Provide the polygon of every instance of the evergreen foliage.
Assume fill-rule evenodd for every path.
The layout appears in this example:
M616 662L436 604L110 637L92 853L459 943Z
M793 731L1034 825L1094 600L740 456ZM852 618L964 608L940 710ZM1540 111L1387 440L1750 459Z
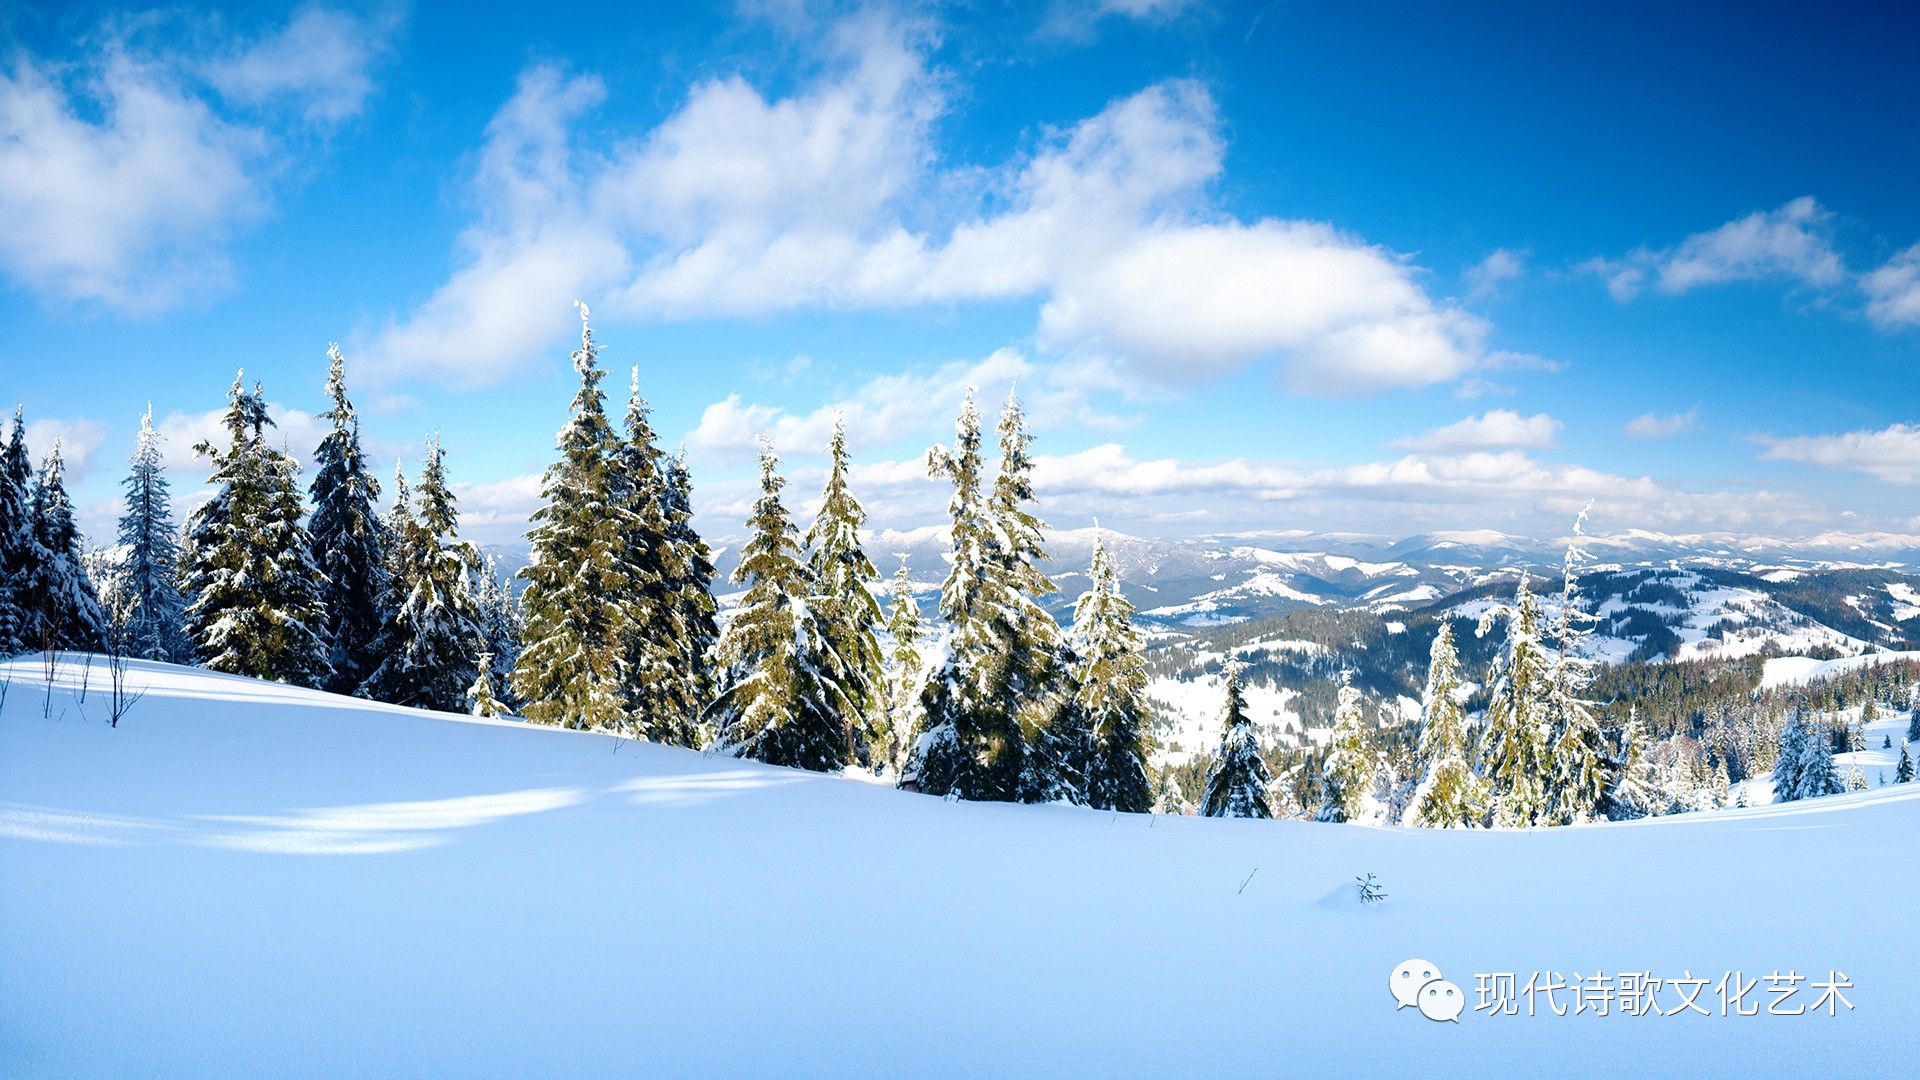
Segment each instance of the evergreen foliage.
M709 549L692 525L693 515L691 481L683 450L666 463L667 538L671 547L669 591L674 607L674 622L679 632L673 644L677 647L667 682L671 704L662 706L672 714L699 718L712 693L711 655L718 638L717 607L711 588L714 567ZM688 746L705 740L702 731L689 732Z
M1229 662L1225 669L1225 701L1221 718L1222 738L1209 774L1200 812L1204 817L1272 818L1267 795L1269 776L1252 722L1247 715L1245 697L1240 683L1243 667L1237 662Z
M1095 537L1088 587L1076 603L1073 636L1079 663L1074 680L1076 703L1086 721L1088 740L1080 771L1084 777L1084 802L1093 808L1137 813L1148 812L1153 801L1146 763L1151 751L1152 711L1147 699L1148 677L1144 666L1142 637L1130 618L1135 608L1122 594L1117 570L1100 537Z
M493 655L483 650L478 658L477 671L473 684L466 692L468 710L471 715L479 717L496 717L505 715L506 711L493 692L494 674Z
M679 655L679 610L672 584L683 572L675 563L682 553L669 540L669 493L665 461L650 422L650 407L639 391L639 367L633 368L625 420L626 433L613 458L613 501L624 509L626 525L619 546L630 619L624 638L624 697L631 713L630 725L637 735L662 743L690 746L696 741L697 713L685 707L677 688L675 666Z
M17 593L27 645L41 649L99 650L106 641L107 621L92 582L83 565L80 536L73 515L73 507L64 487L64 464L58 439L33 482L29 552Z
M418 491L409 493L403 477L396 479L396 502L391 535L392 551L389 608L392 614L377 647L383 660L365 682L365 695L386 702L446 712L463 711L478 671L486 634L472 581L480 566L476 549L458 538L457 506L446 479L443 451L437 436L429 440Z
M1915 776L1915 765L1909 749L1909 741L1902 739L1900 757L1896 768L1895 777L1896 783L1904 783L1911 782Z
M1418 827L1469 828L1481 823L1485 815L1485 787L1469 766L1466 745L1466 717L1460 699L1462 679L1451 623L1442 621L1431 647L1427 682L1423 698L1421 733L1417 756L1421 779L1411 799L1409 821Z
M1553 775L1546 701L1552 675L1541 637L1541 611L1523 570L1513 604L1490 607L1480 621L1479 632L1483 637L1498 619L1505 621L1505 648L1495 662L1487 680L1492 687L1481 749L1481 775L1489 781L1491 823L1506 828L1544 823L1550 806L1549 777Z
M868 584L879 576L860 543L859 530L867 520L866 512L848 487L849 460L843 420L837 417L829 446L830 467L819 512L806 537L809 569L829 638L844 667L846 682L844 689L853 706L848 725L850 760L868 765L887 743L887 681L884 661L875 632L882 615Z
M1327 822L1347 822L1357 820L1362 812L1365 795L1372 785L1376 764L1375 755L1368 749L1360 691L1349 682L1343 682L1327 754L1323 762L1320 777L1322 800L1316 819Z
M362 450L357 412L346 394L343 357L337 345L329 344L328 410L319 415L332 426L315 451L315 473L310 489L313 507L309 525L315 561L325 579L321 597L326 612L324 636L327 641L330 673L325 688L341 694L356 692L380 664L379 644L389 615L388 546L391 542L377 509L382 493Z
M1552 824L1580 823L1604 816L1614 762L1610 759L1606 737L1586 695L1593 680L1594 663L1582 655L1581 647L1598 618L1583 608L1578 588L1579 565L1585 556L1576 545L1569 544L1565 556L1561 602L1555 624L1555 648L1545 693L1545 722L1551 734L1550 759L1553 767L1548 814ZM1581 533L1586 514L1583 510L1575 526L1576 537Z
M920 700L926 677L918 646L922 636L919 607L913 595L912 582L906 556L901 554L901 564L892 578L886 626L890 647L887 672L887 702L885 722L882 729L885 741L880 754L881 760L898 769L907 736L919 729L922 717Z
M36 552L32 539L32 467L25 441L22 411L16 407L8 442L0 451L0 657L16 654L32 647L28 640L22 593Z
M485 556L480 570L476 601L481 619L482 636L492 687L503 688L507 686L521 649L522 620L519 601L492 555ZM515 703L510 693L502 689L497 697L504 708L511 710Z
M114 571L116 600L114 622L126 655L157 661L185 662L191 659L192 645L186 634L184 617L185 603L177 584L180 556L158 435L152 424L151 405L144 414L130 473L124 482L126 510L119 522L118 540L122 551Z

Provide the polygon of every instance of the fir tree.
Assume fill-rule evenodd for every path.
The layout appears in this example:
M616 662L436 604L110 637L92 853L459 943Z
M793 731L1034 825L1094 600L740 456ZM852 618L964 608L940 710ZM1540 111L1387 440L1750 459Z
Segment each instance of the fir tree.
M195 447L196 454L213 459L215 495L188 518L183 577L188 631L203 662L215 670L307 686L319 686L327 674L321 590L324 581L313 558L302 516L298 462L267 444L264 429L272 424L260 385L248 392L238 376L229 392L229 407L225 420L230 445L222 451L206 441Z
M925 671L918 647L922 636L919 607L914 595L907 557L903 552L900 565L892 579L886 627L890 645L887 674L888 694L882 759L895 768L899 766L905 738L920 726L920 698L925 682Z
M1462 681L1451 623L1442 619L1430 651L1429 669L1423 700L1421 733L1417 756L1421 780L1410 801L1411 823L1417 826L1471 828L1484 818L1484 786L1468 764L1466 746L1466 718L1459 696Z
M1484 614L1478 628L1483 637L1497 619L1505 621L1506 641L1502 655L1495 661L1488 680L1492 687L1481 751L1481 774L1489 781L1492 824L1507 827L1541 824L1549 808L1548 778L1553 774L1545 701L1551 676L1547 654L1541 639L1540 610L1525 573L1521 573L1513 605L1496 605Z
M1896 768L1895 783L1905 783L1913 781L1915 774L1915 765L1909 751L1909 744L1908 740L1903 739L1899 760Z
M1630 707L1628 720L1620 729L1614 767L1611 771L1611 784L1607 797L1606 812L1609 820L1626 820L1646 816L1651 810L1652 798L1648 765L1645 759L1643 741L1635 711Z
M82 564L81 541L64 484L64 464L58 439L35 480L30 511L32 515L31 550L18 593L28 643L40 649L99 650L105 642L107 623L92 582Z
M1159 785L1159 791L1153 806L1153 812L1164 815L1181 816L1193 814L1193 806L1183 791L1175 770L1168 768L1162 775Z
M1328 822L1347 822L1357 820L1362 812L1364 798L1372 783L1376 767L1375 755L1368 749L1360 691L1350 684L1350 675L1342 678L1329 746L1322 767L1320 781L1322 803L1317 815L1318 820Z
M885 741L887 679L875 631L882 614L868 584L879 576L860 543L859 530L866 522L866 513L848 486L849 461L843 420L837 417L829 446L830 467L819 512L806 537L809 569L817 596L815 603L828 629L828 635L846 673L844 690L853 704L847 727L849 760L868 765Z
M508 683L521 649L522 621L518 599L514 594L506 577L502 575L495 559L489 554L483 562L476 601L480 612L483 639L492 686L505 688ZM499 697L503 707L510 709L515 705L510 694L502 692Z
M24 424L21 410L16 407L9 441L0 452L0 657L16 654L33 646L28 640L22 592L26 578L33 574L32 563L37 551L32 539L32 467L24 436Z
M1585 694L1592 681L1595 664L1581 654L1581 647L1597 618L1582 608L1578 590L1578 573L1585 554L1573 543L1566 548L1561 602L1555 626L1555 647L1545 693L1545 720L1552 735L1550 757L1553 767L1549 812L1552 823L1582 823L1603 815L1610 782L1610 762L1604 733ZM1586 515L1583 509L1573 531L1580 536Z
M519 575L527 583L521 599L524 617L523 648L514 670L512 689L526 720L569 727L631 732L626 697L625 648L634 617L623 540L632 527L631 513L615 495L612 461L619 444L605 414L598 355L585 304L581 304L582 344L571 356L580 380L568 423L557 436L561 457L543 476L543 506L535 512L529 537L532 561Z
M1905 738L1910 741L1920 740L1920 704L1912 710L1908 729Z
M115 570L118 616L115 620L127 655L156 661L185 662L191 658L192 645L186 634L184 618L185 603L177 584L180 555L158 435L152 424L151 405L144 414L130 474L123 483L126 494L126 511L119 521L119 542L123 553Z
M1148 680L1141 636L1132 622L1133 606L1122 594L1117 571L1099 535L1095 537L1088 588L1076 604L1073 636L1080 665L1075 674L1076 702L1086 718L1090 737L1081 771L1085 778L1085 803L1093 808L1138 813L1148 812L1153 802L1147 773L1152 715L1147 699Z
M669 592L673 602L678 635L674 643L678 647L669 676L671 713L698 718L712 695L711 655L718 638L716 606L711 587L714 567L709 549L692 525L693 512L691 482L683 450L667 462L666 482L667 538L671 548ZM701 732L690 732L686 746L704 741Z
M1241 688L1241 676L1244 665L1237 661L1229 661L1225 667L1225 701L1221 719L1222 738L1209 774L1200 813L1204 817L1272 818L1267 797L1268 772L1252 722L1247 715L1245 698Z
M732 580L748 589L715 648L723 684L710 710L719 748L729 754L818 771L834 771L848 764L846 725L859 704L847 690L847 673L833 646L830 623L813 603L811 574L801 556L797 530L779 497L785 481L777 472L778 458L766 443L761 454L761 494L746 525L750 531Z
M1796 801L1801 798L1803 761L1805 745L1808 739L1808 727L1797 713L1780 729L1777 760L1771 774L1776 802Z
M491 653L483 651L478 658L477 673L473 683L466 693L469 715L480 717L498 717L506 714L506 710L497 699L493 691L494 673L493 658Z
M478 552L457 536L457 505L447 483L442 449L437 436L430 439L417 493L408 492L403 478L397 480L392 545L396 553L390 581L392 614L377 647L383 660L365 682L366 696L391 703L446 712L462 711L480 665L478 655L486 639L472 579L479 566Z
M1804 733L1799 746L1799 767L1797 773L1800 799L1819 797L1839 793L1844 790L1842 779L1837 769L1830 741L1810 729Z
M387 547L390 541L377 510L382 490L370 472L361 445L357 414L345 391L343 358L336 344L330 344L327 392L332 406L319 416L332 426L315 451L315 473L310 490L314 509L309 524L315 561L325 581L321 597L326 613L323 635L328 643L329 675L325 688L338 693L355 693L380 664L379 645L388 616Z
M625 420L626 434L613 458L613 500L624 508L626 524L619 546L630 618L625 636L624 697L629 704L635 733L654 741L687 746L694 744L697 714L685 708L675 685L675 665L679 657L679 611L672 583L681 573L674 561L681 553L669 541L668 481L663 456L650 422L650 407L639 391L639 367L633 368Z

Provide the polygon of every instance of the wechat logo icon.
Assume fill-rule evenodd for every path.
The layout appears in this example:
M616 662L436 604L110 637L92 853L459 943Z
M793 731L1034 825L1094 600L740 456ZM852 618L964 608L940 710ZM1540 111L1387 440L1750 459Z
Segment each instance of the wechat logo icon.
M1412 959L1399 964L1390 975L1390 992L1398 1003L1396 1009L1414 1006L1429 1020L1457 1022L1464 1007L1464 994L1458 986L1444 979L1437 966L1424 960Z

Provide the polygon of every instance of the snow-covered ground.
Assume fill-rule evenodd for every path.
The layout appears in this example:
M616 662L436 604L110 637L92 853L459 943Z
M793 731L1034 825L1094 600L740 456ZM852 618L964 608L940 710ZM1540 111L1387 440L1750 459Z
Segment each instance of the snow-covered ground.
M132 682L150 688L117 730L106 727L99 666L82 706L66 666L45 717L38 664L16 662L0 722L0 1077L734 1077L1639 1076L1910 1075L1920 970L1910 899L1920 893L1920 783L1794 804L1581 828L1473 833L1105 814L1070 808L951 803L858 783L598 736L431 715L181 669L140 666ZM1625 972L1708 979L1697 1000L1712 1015L1574 1015L1567 990L1510 1016L1475 1012L1477 974L1562 977ZM1844 971L1852 1010L1769 1016L1763 980L1757 1016L1722 1016L1714 984L1732 971L1805 976L1787 1007L1814 1005L1810 983ZM1393 1008L1388 973L1410 957L1436 964L1469 1001L1458 1026ZM1352 881L1374 873L1389 899L1363 907ZM1682 993L1668 985L1654 1000L1672 1013Z

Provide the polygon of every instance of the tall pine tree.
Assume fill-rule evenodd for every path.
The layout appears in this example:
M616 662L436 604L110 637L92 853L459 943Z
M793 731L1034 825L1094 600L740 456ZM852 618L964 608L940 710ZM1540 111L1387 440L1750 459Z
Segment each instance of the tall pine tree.
M1442 619L1430 650L1429 668L1423 699L1421 731L1417 759L1422 778L1410 801L1408 820L1416 826L1448 828L1472 828L1484 817L1484 787L1467 762L1465 711L1460 701L1461 677L1457 649L1450 621Z
M124 482L126 511L120 519L118 539L122 552L116 573L119 612L114 620L126 654L150 660L184 662L191 658L191 643L186 634L184 618L185 603L177 584L180 557L163 460L150 406L144 414L130 473Z
M691 481L683 449L666 464L667 537L671 549L669 590L679 633L674 643L677 648L667 682L669 707L674 714L699 718L712 695L711 653L718 639L717 606L711 588L714 569L710 550L692 524L693 513ZM707 739L703 729L688 733L687 746L696 745Z
M571 356L580 380L568 423L557 436L561 457L543 474L543 505L533 516L530 565L522 570L523 649L513 672L512 691L526 720L569 727L634 733L626 698L625 647L633 625L632 590L623 542L632 527L631 512L616 495L612 463L619 444L605 413L598 354L585 304L579 304L582 320L581 346Z
M1270 779L1253 724L1247 714L1241 680L1244 664L1230 660L1225 667L1225 702L1221 718L1222 738L1209 774L1200 813L1203 817L1272 818L1266 790Z
M321 417L332 425L315 452L316 471L310 488L313 504L309 527L315 560L325 580L321 596L326 614L323 634L329 646L329 675L326 688L338 693L354 693L382 660L377 647L389 615L386 573L388 539L378 509L382 490L370 472L361 444L357 414L345 391L343 358L336 344L330 344L327 392L332 405Z
M907 557L903 552L900 564L891 581L886 628L890 645L888 657L886 718L883 726L884 746L881 759L896 769L900 766L906 738L919 729L921 720L921 698L926 675L919 648L922 635L919 607L914 595Z
M716 647L723 683L711 709L717 745L725 752L770 763L823 771L835 771L849 763L846 725L860 703L848 691L847 672L834 648L830 623L812 601L813 581L801 554L797 530L779 496L785 482L777 472L778 460L769 443L761 452L761 494L746 525L750 532L732 579L748 589Z
M626 526L620 544L630 615L624 646L625 652L623 697L627 700L636 734L655 741L684 746L693 744L698 716L685 710L675 685L675 664L679 660L680 612L672 584L681 572L675 561L682 553L670 542L668 475L650 420L650 407L639 391L639 367L633 368L625 421L626 435L614 456L613 498L626 511Z
M64 488L64 466L58 439L35 480L32 496L33 527L30 538L32 548L19 594L29 644L42 649L98 650L105 642L106 620L93 585L83 565L80 536L74 520L72 504Z
M367 679L364 693L377 700L446 712L464 711L468 693L478 675L486 635L471 578L480 570L475 548L458 538L457 506L446 479L443 451L437 436L429 440L425 462L411 509L400 502L410 495L403 483L397 485L394 546L401 557L395 560L390 603L391 616L377 647L383 661Z
M1550 756L1553 766L1549 820L1556 824L1581 823L1604 816L1613 763L1609 755L1606 736L1585 694L1593 679L1594 662L1583 655L1583 644L1597 618L1583 608L1578 589L1579 566L1585 557L1575 541L1565 552L1561 602L1554 628L1554 649L1545 695L1545 719L1551 734ZM1575 524L1576 539L1581 535L1586 515L1584 509Z
M25 441L22 411L16 407L8 442L0 451L0 657L16 654L32 647L28 639L22 595L36 549L32 539L32 467Z
M1550 780L1553 774L1546 696L1551 675L1548 655L1542 639L1541 612L1524 570L1519 579L1513 604L1491 607L1480 620L1479 632L1483 637L1497 620L1505 623L1505 645L1487 679L1492 688L1481 749L1482 775L1489 781L1492 823L1506 828L1543 824L1550 807Z
M1073 637L1079 662L1075 680L1076 703L1086 717L1090 736L1081 769L1085 779L1084 802L1092 808L1140 813L1151 810L1153 799L1147 772L1152 714L1147 698L1148 677L1144 661L1142 638L1131 618L1134 608L1121 592L1118 573L1101 537L1096 534L1089 575L1089 586L1076 603Z
M1328 752L1323 762L1320 780L1322 803L1317 815L1318 820L1329 822L1347 822L1357 820L1362 812L1365 796L1372 786L1376 765L1375 754L1368 748L1360 691L1350 683L1350 673L1341 682Z
M511 694L496 689L506 687L521 649L522 621L518 597L514 594L507 579L502 575L495 559L490 554L484 559L480 574L477 602L480 611L491 688L497 695L502 709L511 710L515 704Z
M806 537L809 570L816 595L815 605L827 627L827 633L845 669L845 692L853 704L847 724L848 758L863 765L870 764L884 740L883 727L886 720L886 672L876 633L882 612L868 584L879 576L860 543L859 530L866 522L866 513L847 483L850 464L843 420L837 417L828 449L830 466L819 512Z

